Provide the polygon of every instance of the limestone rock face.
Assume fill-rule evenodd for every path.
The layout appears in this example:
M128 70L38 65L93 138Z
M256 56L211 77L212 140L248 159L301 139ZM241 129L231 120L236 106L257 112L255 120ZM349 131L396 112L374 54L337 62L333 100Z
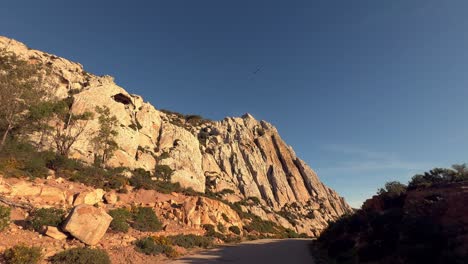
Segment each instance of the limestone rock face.
M182 204L183 219L188 226L198 228L206 224L209 224L215 226L220 223L227 228L231 226L236 226L242 228L243 224L238 214L234 211L227 205L218 201L201 197L190 197Z
M64 230L68 232L74 237L78 239L84 243L89 245L93 245L97 244L106 232L113 218L102 209L89 205L83 204L75 207L70 214L64 226Z
M267 122L257 120L249 114L235 118L226 118L220 121L204 120L198 117L158 110L139 96L130 94L115 83L111 76L96 76L84 71L82 65L40 51L28 49L23 43L0 36L0 48L5 48L32 62L41 62L51 67L51 76L47 80L47 85L55 97L62 98L73 95L75 99L72 108L73 112L95 111L95 106L108 106L119 121L117 142L120 148L107 164L113 166L123 166L153 171L156 165L166 165L175 171L171 180L199 192L225 193L226 200L232 201L245 199L249 197L257 197L262 205L272 211L267 216L273 221L280 223L291 223L290 227L299 232L315 235L327 226L327 221L336 219L343 214L351 211L349 205L334 191L321 183L315 172L294 153L293 149L282 140L276 128ZM90 140L99 128L98 122L96 118L89 122L84 134L72 148L72 156L92 163L94 150ZM205 220L195 214L190 220L191 224L197 225ZM297 219L286 219L277 213L282 211L294 215ZM192 205L187 207L187 212L191 212ZM248 209L261 214L258 209Z

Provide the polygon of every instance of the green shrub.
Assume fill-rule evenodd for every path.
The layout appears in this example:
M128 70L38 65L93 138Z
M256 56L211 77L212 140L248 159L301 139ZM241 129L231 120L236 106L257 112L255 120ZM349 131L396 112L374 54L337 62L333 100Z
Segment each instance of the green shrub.
M222 213L222 217L224 221L229 222L230 220L228 216L224 213Z
M220 231L222 233L226 232L226 228L225 227L222 223L218 223L217 226L218 231Z
M247 201L248 200L249 200L253 202L254 204L259 205L261 203L259 198L257 197L251 196L253 197L248 197Z
M29 218L28 222L31 227L37 232L43 232L45 226L51 226L58 227L63 221L65 217L66 212L64 210L55 208L41 208L32 212Z
M230 189L223 189L219 192L218 193L218 194L223 195L230 194L234 194L235 192L234 190Z
M130 185L136 188L137 189L143 189L150 190L154 189L154 182L151 178L151 173L142 169L138 169L133 171L133 175L132 176L129 180Z
M124 232L124 233L128 232L129 226L128 221L131 220L132 216L131 212L128 210L124 208L119 208L117 209L111 210L110 209L109 214L113 219L110 225L110 229L117 232Z
M150 178L152 178L150 172L146 171L142 169L138 169L133 172L133 176L129 179L130 184L137 189L155 190L162 193L181 192L185 190L181 187L179 183L172 183L169 181L163 181L159 180L155 181ZM159 175L163 178L167 177Z
M50 258L50 262L53 264L111 264L110 258L105 250L86 248L75 248L60 252Z
M163 152L158 158L158 160L162 160L165 159L170 158L170 154L167 152Z
M265 221L258 217L254 217L250 223L243 227L249 232L256 231L260 233L267 233L274 234L278 232L278 228L277 224L271 221Z
M202 227L206 230L206 234L204 235L208 236L211 236L216 232L215 229L214 225L208 224L204 224Z
M196 247L205 248L211 247L213 244L212 239L208 237L190 234L188 235L181 235L171 236L167 237L171 244L186 248L192 248Z
M157 179L160 179L166 182L170 182L174 170L172 169L167 165L156 165L155 170L155 177L156 175Z
M9 225L10 221L11 208L6 206L0 206L0 231L4 230Z
M242 239L241 238L240 236L228 235L229 236L224 236L226 237L222 240L226 243L240 243Z
M131 226L136 229L142 231L148 231L153 232L158 231L162 229L162 224L151 207L137 207L132 209L133 217Z
M155 255L164 254L169 257L172 258L177 256L177 253L167 240L163 238L159 237L155 238L151 237L147 237L137 240L135 243L136 250L147 255Z
M53 153L48 151L38 152L36 147L35 147L29 143L12 140L8 140L0 153L0 171L7 177L11 177L28 176L32 178L38 177L43 178L47 176L48 168L45 166L54 155Z
M239 227L235 226L230 226L229 229L229 231L237 235L240 235L241 231L240 231Z
M384 195L393 198L393 197L397 197L405 193L407 189L407 186L397 181L392 181L386 183L384 188L379 189L378 192L379 195Z
M41 249L37 247L29 247L21 245L17 245L13 247L6 250L5 250L4 254L4 258L6 262L6 264L34 264L39 263L42 257Z

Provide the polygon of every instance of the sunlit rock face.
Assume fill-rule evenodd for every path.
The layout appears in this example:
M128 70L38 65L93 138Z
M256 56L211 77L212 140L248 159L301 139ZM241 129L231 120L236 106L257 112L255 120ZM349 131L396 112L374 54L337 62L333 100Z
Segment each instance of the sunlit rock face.
M119 120L117 140L119 148L109 162L110 166L123 166L153 171L156 165L168 165L175 171L171 181L178 182L185 188L191 188L199 192L224 192L224 200L235 201L257 196L261 205L246 206L245 210L309 235L316 235L327 226L327 222L351 211L349 205L333 190L323 184L312 169L294 153L293 149L283 141L275 127L264 121L257 120L249 114L234 118L229 117L219 121L211 121L158 110L139 96L130 94L115 83L111 76L96 76L85 71L81 65L56 56L27 48L24 44L8 38L0 37L0 48L4 48L33 63L43 63L50 66L51 72L44 84L54 97L65 98L73 94L75 99L72 108L73 113L95 112L96 106L107 106ZM94 146L90 140L99 128L98 122L95 118L88 122L84 133L73 147L70 156L92 163L94 156Z

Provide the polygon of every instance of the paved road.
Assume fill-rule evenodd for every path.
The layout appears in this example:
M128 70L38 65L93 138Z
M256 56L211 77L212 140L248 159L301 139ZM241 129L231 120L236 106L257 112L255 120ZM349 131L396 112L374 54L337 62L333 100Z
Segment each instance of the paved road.
M285 240L260 240L243 243L236 245L222 247L215 249L203 251L195 255L186 256L180 259L170 262L170 264L183 264L187 263L200 264L226 263L233 264L258 264L262 263L275 264L313 264L313 259L309 247L311 240L303 239L287 239Z

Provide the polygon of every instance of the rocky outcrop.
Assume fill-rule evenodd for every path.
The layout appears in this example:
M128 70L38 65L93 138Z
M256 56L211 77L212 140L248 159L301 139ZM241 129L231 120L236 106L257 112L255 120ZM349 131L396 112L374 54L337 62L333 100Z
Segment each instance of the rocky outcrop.
M88 245L93 245L97 244L106 232L113 218L105 212L102 208L98 208L90 205L82 204L74 208L68 217L64 226L63 229L79 240Z
M316 174L305 162L298 158L290 146L283 141L275 127L264 121L257 120L249 114L236 118L226 118L220 121L204 120L196 116L184 116L180 114L160 111L139 96L130 94L116 84L111 76L98 76L85 72L81 65L53 55L27 48L23 43L0 36L0 48L4 48L33 63L43 63L49 66L51 70L46 82L53 96L58 98L75 97L72 109L73 113L94 112L96 106L107 106L118 119L118 149L108 165L143 169L153 171L157 165L167 165L173 169L174 173L171 180L199 192L229 192L229 200L241 200L250 197L257 197L262 205L271 211L269 218L279 223L289 222L295 230L313 235L327 226L327 222L336 218L352 210L337 193L320 182ZM92 163L94 150L90 140L98 128L98 122L96 118L89 122L85 132L72 149L72 156ZM287 219L281 215L291 215L293 219ZM204 222L195 217L193 223ZM246 209L256 211L255 207Z

